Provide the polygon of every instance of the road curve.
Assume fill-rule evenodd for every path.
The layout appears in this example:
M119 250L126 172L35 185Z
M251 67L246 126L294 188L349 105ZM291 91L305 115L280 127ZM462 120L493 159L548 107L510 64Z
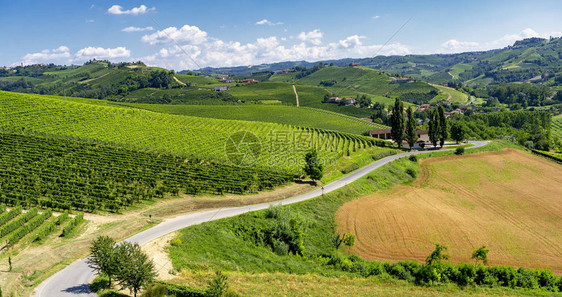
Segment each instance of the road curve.
M227 208L223 208L216 210L209 210L187 214L171 219L165 221L156 226L139 233L125 240L126 241L142 245L171 232L190 226L200 224L206 222L234 216L253 211L262 210L267 208L271 205L285 205L299 202L311 199L322 195L322 189L316 189L316 190L297 196L274 202L237 207ZM86 264L86 258L73 263L55 274L43 282L36 288L32 297L64 297L68 296L77 297L96 297L97 295L91 291L88 284L94 278L95 274ZM390 162L406 156L435 152L436 151L421 151L417 152L410 152L389 156L374 162L324 186L324 193L328 193L345 186L365 176L374 170ZM478 148L486 145L488 142L479 141L477 142L470 142L474 145L466 149ZM440 150L443 151L452 151L453 149Z

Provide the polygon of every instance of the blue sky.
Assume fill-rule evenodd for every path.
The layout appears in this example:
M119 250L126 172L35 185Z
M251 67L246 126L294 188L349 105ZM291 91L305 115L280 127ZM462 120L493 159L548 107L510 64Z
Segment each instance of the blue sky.
M207 66L234 66L294 60L312 61L350 57L371 57L377 54L389 55L443 53L493 49L506 46L521 38L537 36L544 37L562 35L562 6L558 0L534 2L530 1L418 1L251 1L247 0L227 1L33 1L26 0L14 1L0 0L0 10L2 17L0 52L0 65L30 64L35 63L79 64L93 58L123 61L141 60L149 64L177 70L197 68ZM382 45L411 18L402 30L383 48Z

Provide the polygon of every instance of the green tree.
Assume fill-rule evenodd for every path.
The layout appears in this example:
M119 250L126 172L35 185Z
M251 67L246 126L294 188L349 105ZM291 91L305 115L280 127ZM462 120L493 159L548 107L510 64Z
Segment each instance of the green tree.
M305 174L311 178L313 182L320 180L323 176L324 171L323 166L319 160L317 150L313 149L305 155L305 163L304 170Z
M443 147L445 141L448 137L448 135L447 118L446 120L444 109L442 105L440 105L437 110L438 110L440 129L439 138L440 142L440 146Z
M480 261L485 265L487 265L488 264L487 255L489 251L490 250L486 249L486 246L483 246L473 251L471 258L472 259L474 259L478 264L478 261Z
M411 106L409 106L407 110L408 122L407 120L406 131L406 137L410 150L412 149L418 139L417 129L417 125L416 121L414 117L413 111Z
M398 97L396 98L391 117L391 134L392 138L397 144L400 149L403 139L404 139L405 121L403 113L403 104Z
M111 287L111 281L113 276L115 276L118 270L118 256L116 252L115 245L115 240L107 236L100 236L95 240L93 241L90 247L90 252L91 254L87 261L88 266L98 273L102 273L108 276L108 286Z
M433 146L436 147L439 140L440 131L441 127L440 128L439 114L435 108L430 114L429 128L428 135Z
M467 130L466 126L462 123L458 121L456 121L451 124L451 138L456 141L457 144L463 141L466 137Z
M149 260L147 255L143 252L137 243L123 242L116 246L116 251L119 257L118 264L118 271L115 278L123 288L126 288L133 292L134 296L136 297L141 288L145 287L155 279L156 275L153 262Z
M443 252L447 251L447 247L436 242L434 251L426 258L426 264L430 266L433 265L439 266L443 260L448 260L449 256Z

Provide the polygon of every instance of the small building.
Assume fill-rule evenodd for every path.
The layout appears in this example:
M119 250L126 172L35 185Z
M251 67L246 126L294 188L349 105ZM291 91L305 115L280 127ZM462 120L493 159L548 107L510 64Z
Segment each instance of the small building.
M356 98L348 98L344 99L346 100L346 105L354 105L356 102Z
M338 103L342 101L342 98L338 97L330 97L327 102L332 103Z
M235 83L235 81L236 80L227 78L224 78L220 79L220 82L227 83Z
M418 139L416 143L413 148L416 149L424 148L426 144L430 143L429 135L427 130L418 129L417 131ZM391 130L392 129L389 128L385 129L369 130L369 136L372 137L381 139L386 140L392 140ZM407 142L403 142L402 146L408 148L408 146Z
M226 91L230 90L230 87L228 86L217 86L215 87L214 87L213 91L218 92L222 91Z
M354 67L358 67L361 65L358 63L351 63L351 66Z
M254 79L244 79L242 82L246 84L251 84L258 83L258 80Z

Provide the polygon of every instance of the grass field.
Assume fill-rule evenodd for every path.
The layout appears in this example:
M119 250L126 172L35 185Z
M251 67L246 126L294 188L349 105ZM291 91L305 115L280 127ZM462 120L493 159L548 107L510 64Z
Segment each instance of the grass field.
M268 122L294 126L314 128L359 134L363 134L372 129L378 129L383 128L385 126L371 123L367 121L337 113L319 109L281 105L250 104L242 105L180 105L158 104L125 104L128 106L164 113L211 118L238 120Z
M348 251L367 259L395 261L409 259L423 262L437 242L448 246L452 262L470 262L471 251L485 244L490 250L488 257L491 265L508 265L551 269L558 274L562 273L562 220L562 166L517 150L509 149L498 152L458 157L449 157L426 159L421 162L421 174L412 185L401 186L347 203L337 213L338 231L351 232L357 236L356 245Z
M436 98L432 99L431 103L436 103L440 101L449 101L453 103L465 104L468 100L468 95L458 91L452 88L446 87L439 85L432 84L432 86L438 89L442 94L447 95L443 97L438 98Z

